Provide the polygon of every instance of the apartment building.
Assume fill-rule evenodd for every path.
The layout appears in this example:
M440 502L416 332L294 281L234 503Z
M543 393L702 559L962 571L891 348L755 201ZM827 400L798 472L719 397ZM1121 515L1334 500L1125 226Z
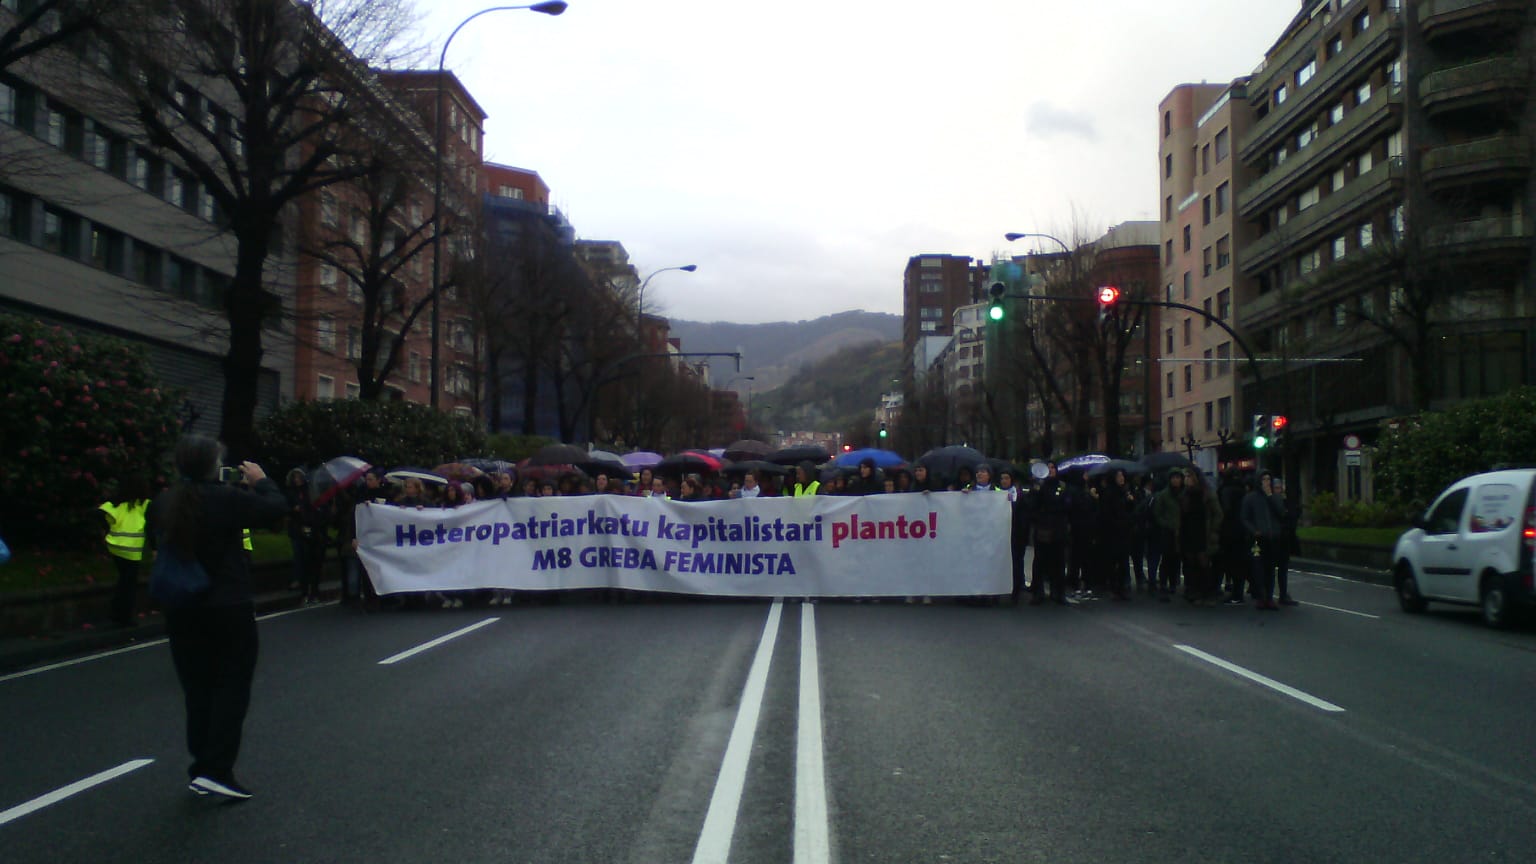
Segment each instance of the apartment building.
M1532 324L1536 317L1536 240L1531 209L1536 193L1532 169L1536 122L1531 90L1536 41L1536 6L1522 0L1326 0L1305 5L1253 74L1247 88L1252 127L1238 136L1236 153L1253 180L1237 197L1238 219L1252 230L1253 240L1236 248L1237 268L1250 281L1236 283L1235 312L1257 351L1270 359L1262 389L1246 380L1241 401L1290 417L1293 467L1308 488L1359 492L1359 478L1347 470L1340 443L1347 432L1372 441L1383 419L1419 408L1492 393L1533 380Z
M955 312L962 306L977 302L984 296L983 285L987 267L966 256L943 254L925 254L910 257L905 269L903 283L903 350L914 376L920 377L933 363L937 354L954 334Z
M1163 450L1190 453L1206 471L1251 455L1238 383L1240 375L1233 359L1244 356L1240 345L1219 322L1234 325L1234 297L1245 293L1247 279L1234 264L1234 254L1253 230L1238 218L1235 203L1243 191L1249 171L1234 154L1235 144L1248 130L1247 79L1227 84L1184 84L1171 91L1159 105L1161 186L1160 246L1162 299L1201 310L1161 309L1161 326L1156 333L1156 387L1161 396L1160 443Z

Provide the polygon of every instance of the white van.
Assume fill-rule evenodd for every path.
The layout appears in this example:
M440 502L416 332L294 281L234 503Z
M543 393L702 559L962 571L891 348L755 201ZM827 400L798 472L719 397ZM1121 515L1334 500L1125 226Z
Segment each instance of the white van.
M1480 606L1485 622L1494 627L1506 627L1536 602L1536 576L1533 572L1533 555L1536 551L1536 468L1490 472L1466 477L1447 488L1398 540L1394 549L1394 583L1402 609L1411 613L1423 612L1429 600Z

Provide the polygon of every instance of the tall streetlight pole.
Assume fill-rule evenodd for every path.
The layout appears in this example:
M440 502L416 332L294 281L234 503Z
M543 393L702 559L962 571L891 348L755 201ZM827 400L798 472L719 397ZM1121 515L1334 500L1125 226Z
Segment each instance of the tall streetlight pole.
M443 104L445 92L444 77L446 54L455 36L469 23L479 17L493 12L525 10L558 17L569 5L563 0L552 0L535 4L488 7L473 13L459 23L451 32L441 51L437 68L434 107L434 167L432 229L431 317L430 330L431 345L429 379L431 391L430 406L434 409L439 408L441 397L441 368L440 345L441 313L440 307L441 283L441 218L444 164Z
M643 299L646 287L651 279L662 272L673 271L696 272L697 264L684 265L661 268L650 273L641 283L637 293L636 333L638 338L642 332L643 312Z

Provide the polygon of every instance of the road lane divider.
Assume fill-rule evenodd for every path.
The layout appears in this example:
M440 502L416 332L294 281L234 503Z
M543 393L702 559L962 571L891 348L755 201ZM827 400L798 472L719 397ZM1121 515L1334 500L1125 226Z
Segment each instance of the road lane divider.
M757 651L751 664L738 711L692 860L693 864L726 864L732 842L747 771L782 612L782 600L775 600L769 610Z
M1302 605L1365 618L1379 620L1382 616L1360 612L1308 601L1298 601Z
M1312 706L1331 713L1343 713L1346 709L1321 699L1230 662L1187 645L1176 643L1173 647L1189 655Z
M793 864L827 864L830 860L830 843L824 760L824 745L814 604L801 604L802 616L797 738L794 849Z
M379 661L378 665L392 665L484 627L499 621L500 617L492 617L452 632L387 658Z
M115 767L70 784L21 804L0 812L0 827L8 823L97 786L132 772L153 763L154 759L139 759L127 762Z

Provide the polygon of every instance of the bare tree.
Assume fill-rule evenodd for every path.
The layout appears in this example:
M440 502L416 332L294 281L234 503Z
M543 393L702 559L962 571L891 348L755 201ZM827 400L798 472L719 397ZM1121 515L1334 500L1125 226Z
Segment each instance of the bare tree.
M46 51L54 46L67 44L86 34L103 32L128 21L123 15L125 4L112 0L32 0L26 3L6 4L0 10L0 70L7 69L28 58Z
M282 222L299 199L329 185L361 177L367 164L339 158L357 138L347 133L353 126L377 123L377 100L363 96L375 85L368 66L388 67L403 57L400 48L410 17L407 0L326 0L305 5L279 0L132 0L139 25L103 35L125 68L111 79L115 103L126 106L141 138L168 155L190 172L211 197L236 248L233 274L222 301L230 339L224 361L225 386L219 431L234 454L250 453L263 349L263 320L281 301L267 283L266 266Z

